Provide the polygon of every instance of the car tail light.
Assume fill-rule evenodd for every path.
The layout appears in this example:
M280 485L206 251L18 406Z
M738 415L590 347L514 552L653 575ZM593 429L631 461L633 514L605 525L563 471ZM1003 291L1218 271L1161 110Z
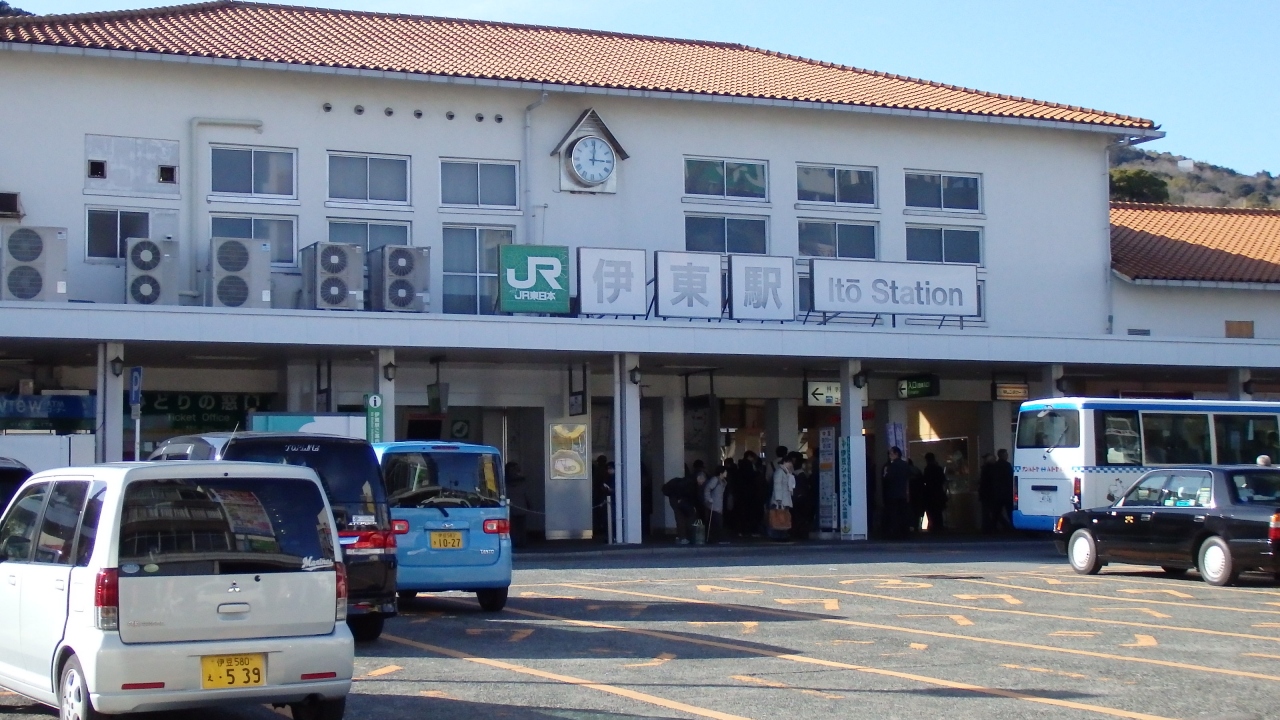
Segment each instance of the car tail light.
M336 562L334 566L335 574L335 621L345 621L347 616L348 594L349 591L347 574L345 564L341 562Z
M395 530L390 531L344 531L339 533L342 547L345 555L379 555L396 549Z
M1060 517L1055 521L1054 533L1060 534L1063 532L1064 518Z
M490 519L484 521L483 528L484 533L489 534L495 534L504 535L509 534L509 521L505 519Z
M119 629L119 603L118 570L114 568L100 570L96 576L95 589L95 625L96 629L115 631Z
M1280 512L1276 512L1271 517L1269 527L1269 540L1273 543L1280 543Z
M410 523L406 520L392 520L392 533L399 535L410 533Z
M1013 497L1012 510L1018 510L1019 506L1019 480L1016 475L1013 480Z
M1082 478L1076 477L1073 482L1073 493L1072 502L1073 508L1077 510L1081 509L1082 501Z

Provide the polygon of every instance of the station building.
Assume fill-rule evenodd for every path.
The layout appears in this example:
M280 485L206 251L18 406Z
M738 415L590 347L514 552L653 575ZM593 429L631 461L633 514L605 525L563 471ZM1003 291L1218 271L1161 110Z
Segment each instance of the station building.
M135 441L128 405L130 367L143 367L139 448L180 432L245 428L264 413L363 413L370 394L381 399L386 439L442 439L495 443L527 476L532 529L554 540L592 535L590 461L602 454L618 464L615 540L641 542L645 527L672 527L659 487L693 463L785 446L808 453L821 480L823 530L852 540L869 536L879 501L876 467L891 443L945 458L952 480L951 526L976 526L977 456L1009 445L1019 400L1068 393L1236 397L1280 392L1280 330L1273 309L1280 276L1276 213L1109 204L1108 150L1164 135L1146 119L944 85L728 44L510 24L290 7L223 0L166 9L0 19L0 241L4 242L0 339L0 423L7 432L92 433L98 460L132 458Z

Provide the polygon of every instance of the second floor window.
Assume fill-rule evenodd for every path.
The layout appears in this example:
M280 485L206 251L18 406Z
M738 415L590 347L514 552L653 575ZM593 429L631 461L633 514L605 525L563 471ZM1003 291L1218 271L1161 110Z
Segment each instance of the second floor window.
M407 204L409 200L409 160L402 157L344 154L334 153L329 155L329 199L355 202Z
M875 205L875 173L872 169L841 168L830 166L799 165L797 169L797 200L805 202L812 202L859 205Z
M692 252L705 252L751 254L765 254L767 250L767 224L764 218L697 215L688 215L686 219L686 239L685 250Z
M441 203L445 205L510 208L517 207L517 167L515 163L464 161L441 161Z
M876 226L872 224L841 223L822 221L799 221L799 251L802 256L837 258L872 259L877 258Z
M733 160L685 158L685 194L716 197L760 200L767 199L767 172L765 163Z
M406 223L389 223L355 220L329 220L329 242L353 244L361 246L368 252L386 245L409 245L410 226Z
M269 242L271 246L271 258L273 264L289 265L295 263L295 219L291 217L235 216L213 216L211 224L212 237L220 237L249 239Z
M127 253L127 239L132 238L150 238L150 214L145 211L133 211L109 209L89 209L87 220L87 257L91 258L114 259L125 258Z
M499 247L512 243L512 231L508 228L448 226L443 231L443 312L454 314L494 314L497 308L499 285Z
M908 261L970 264L982 264L981 242L981 231L974 228L912 227L906 227L906 252Z
M976 175L960 175L952 174L908 172L905 176L906 204L908 207L968 211L980 211L980 178Z
M212 155L211 190L215 193L244 196L258 196L270 198L296 198L295 179L295 153L289 150L219 147L213 147Z

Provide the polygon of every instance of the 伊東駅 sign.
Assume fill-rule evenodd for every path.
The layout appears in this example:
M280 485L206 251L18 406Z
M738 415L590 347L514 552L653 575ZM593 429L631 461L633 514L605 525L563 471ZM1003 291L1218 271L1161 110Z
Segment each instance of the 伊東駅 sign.
M980 314L977 289L976 266L964 265L823 259L816 258L811 261L813 311L821 312L849 312L972 317Z

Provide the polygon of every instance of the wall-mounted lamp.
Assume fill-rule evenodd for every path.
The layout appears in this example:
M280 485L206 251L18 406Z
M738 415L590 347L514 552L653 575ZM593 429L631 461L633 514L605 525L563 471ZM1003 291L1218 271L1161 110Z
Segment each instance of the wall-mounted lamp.
M109 361L110 372L116 377L122 376L124 369L124 360L118 356L116 356Z
M397 370L397 366L394 362L390 362L382 367L383 376L389 383L395 380Z
M851 380L854 387L860 389L866 386L868 381L868 371L860 371L852 376Z
M1251 379L1241 383L1241 389L1242 393L1249 395L1254 395L1254 383L1252 379Z
M642 375L639 367L635 367L629 370L628 375L629 381L633 384L640 385L642 380Z

